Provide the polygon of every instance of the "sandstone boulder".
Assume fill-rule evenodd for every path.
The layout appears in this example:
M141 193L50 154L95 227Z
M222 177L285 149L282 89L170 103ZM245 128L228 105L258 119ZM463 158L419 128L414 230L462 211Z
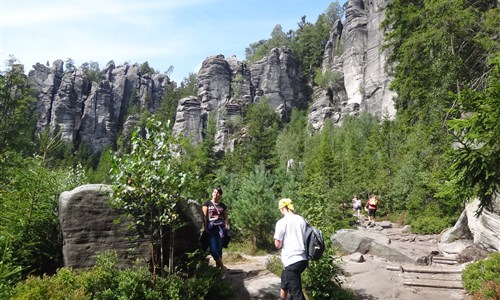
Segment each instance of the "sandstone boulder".
M378 232L370 231L364 231L349 229L340 229L331 238L332 244L340 250L348 254L357 253L366 254L368 253L375 256L385 258L389 261L403 263L413 263L414 259L402 253L395 248L391 247L391 240L384 235Z
M444 244L458 243L460 240L464 246L462 250L469 246L468 240L483 247L486 251L500 251L500 195L496 194L492 201L491 207L483 209L482 213L478 216L475 216L479 206L479 200L476 199L467 205L465 209L462 213L459 219L454 226L443 233L440 240L441 244L441 247L446 247Z
M83 268L95 266L96 256L106 251L116 251L119 258L117 267L124 267L131 266L137 259L149 262L151 249L148 240L144 238L133 240L137 235L136 230L126 230L128 221L116 222L121 215L119 211L110 207L108 203L111 186L98 184L91 184L78 187L70 191L63 192L59 199L59 219L61 227L63 242L63 258L65 267ZM188 224L177 230L174 243L175 247L174 257L182 258L185 253L195 251L199 246L199 235L202 219L201 207L193 201L180 202L181 219Z

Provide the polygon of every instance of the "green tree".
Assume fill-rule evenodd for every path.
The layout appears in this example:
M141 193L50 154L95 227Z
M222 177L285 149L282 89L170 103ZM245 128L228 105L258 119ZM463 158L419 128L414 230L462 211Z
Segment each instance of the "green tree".
M190 198L202 201L211 197L211 192L216 185L220 185L215 182L217 166L218 160L214 151L215 139L215 120L213 116L209 116L208 123L202 134L204 138L202 142L193 146L190 144L188 150L183 153L185 157L185 166L194 179L186 183L186 190L189 194ZM227 199L227 192L224 190L224 198Z
M112 205L123 210L133 221L133 225L141 233L150 239L153 262L153 277L160 273L165 265L163 254L168 252L163 250L167 236L171 241L176 228L180 226L178 212L176 206L184 191L184 186L188 175L183 171L182 159L179 153L181 146L185 141L173 136L167 124L162 123L152 118L147 118L144 130L140 128L132 133L131 152L119 157L113 156L112 178L114 183L111 201ZM173 272L173 244L171 243L169 257L169 271ZM140 133L144 132L144 136Z
M318 67L320 67L326 44L329 38L329 33L331 29L330 19L324 14L323 14L318 17L318 21L314 24L306 22L302 25L292 42L291 47L293 51L300 60L302 68L302 72L306 78L314 78L315 72Z
M263 99L262 101L249 106L244 118L247 129L248 138L243 140L239 148L247 155L244 157L246 170L251 170L255 164L257 164L262 160L267 168L272 168L276 163L274 159L274 148L275 148L279 125L279 118L276 112L273 111L267 100Z
M99 66L98 62L92 61L88 62L86 62L81 65L81 69L91 82L100 82L101 78L101 75Z
M155 68L150 67L148 62L147 61L143 63L140 66L141 73L144 75L147 74L151 75L156 73L157 72L153 69Z
M26 152L31 150L31 143L34 137L35 127L36 122L34 114L34 108L35 100L29 87L24 71L23 65L16 64L16 59L12 57L8 63L8 68L6 72L0 75L0 153L10 150L21 151Z
M285 125L283 130L278 135L276 139L276 145L275 150L280 166L285 167L289 160L293 159L297 163L303 162L303 154L305 150L305 140L308 135L307 126L307 117L304 111L300 111L297 109L292 109L290 122Z
M273 192L273 178L269 171L268 172L262 162L258 165L256 165L253 172L243 179L239 196L233 205L231 216L232 223L236 226L243 236L243 239L250 239L254 250L261 248L269 248L271 243L270 238L272 235L273 223L278 217L277 212L275 200L275 196Z
M488 86L484 91L465 90L457 96L458 106L465 117L451 120L448 122L455 146L450 152L448 158L450 169L456 184L460 187L472 188L471 196L477 196L480 201L480 213L484 207L489 208L492 202L492 197L499 191L500 181L500 139L500 123L498 119L500 115L500 54L492 61L492 69L489 75Z
M65 72L72 72L76 71L76 67L74 63L74 60L71 58L67 58L65 62Z
M498 17L497 4L492 0L473 1L463 0L443 1L424 1L395 0L387 6L386 18L383 25L386 30L387 46L392 49L390 60L395 63L394 73L395 77L391 85L398 94L396 105L401 115L410 124L420 121L430 124L442 121L443 117L447 117L446 111L455 104L450 92L459 93L464 87L485 85L482 79L488 70L487 59L498 50L498 37L492 32L494 24L487 23L487 15L495 11Z
M61 241L59 237L59 221L56 214L59 196L61 192L71 189L85 182L85 175L82 169L51 169L47 167L47 160L40 156L26 158L13 151L0 155L0 165L2 172L0 184L2 207L0 211L0 239L8 240L11 248L16 250L11 253L11 265L22 268L22 275L32 274L39 275L44 273L51 274L62 265Z

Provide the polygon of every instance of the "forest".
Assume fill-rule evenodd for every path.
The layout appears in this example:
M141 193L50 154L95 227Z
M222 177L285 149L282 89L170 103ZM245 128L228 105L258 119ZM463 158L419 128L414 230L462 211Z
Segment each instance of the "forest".
M193 145L186 139L173 136L171 131L178 99L196 93L196 74L189 74L181 83L171 82L161 110L155 113L128 111L140 115L140 121L130 141L117 140L116 144L98 153L63 143L56 133L36 131L35 100L21 66L13 56L7 69L0 74L0 298L15 299L233 299L229 287L213 284L220 276L217 271L200 263L202 254L194 254L191 260L152 279L147 265L128 270L115 270L113 254L102 255L94 269L79 273L63 267L61 235L57 215L59 193L87 183L105 183L120 187L135 185L143 188L134 193L114 193L115 203L137 207L146 199L153 199L156 215L152 226L174 228L176 220L171 204L180 199L196 199L200 204L209 199L215 185L224 189L223 202L229 206L234 243L249 253L273 250L272 232L279 215L276 202L284 196L293 199L298 212L327 236L354 223L350 199L356 194L365 201L370 193L380 196L379 218L410 225L415 233L438 233L454 224L468 201L477 197L481 204L479 212L489 208L500 183L500 12L497 0L393 0L388 4L384 23L385 45L391 52L391 74L394 78L390 88L398 94L395 100L397 114L392 120L364 113L345 118L341 126L327 123L319 133L312 133L307 123L307 110L294 109L288 122L283 123L265 100L248 106L241 121L234 125L244 129L247 135L234 150L221 156L213 154L215 122L209 119L202 144ZM297 24L297 28L285 33L279 24L272 30L270 38L250 44L246 51L246 61L251 62L258 60L274 47L287 47L300 59L304 78L311 78L309 85L329 88L332 83L321 70L321 59L334 21L343 18L344 8L335 1L312 23L304 16ZM305 290L316 291L313 299L353 299L334 279L339 270L331 259L325 259L311 267L305 281ZM96 78L97 65L86 70ZM155 72L146 62L141 65L147 72ZM71 59L67 60L66 70L71 71ZM130 215L139 214L138 210L130 209ZM135 183L129 182L130 174L134 175ZM180 149L182 156L171 155Z

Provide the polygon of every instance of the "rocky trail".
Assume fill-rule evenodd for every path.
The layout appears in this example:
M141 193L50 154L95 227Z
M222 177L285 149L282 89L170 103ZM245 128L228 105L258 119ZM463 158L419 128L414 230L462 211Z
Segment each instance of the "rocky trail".
M467 300L471 299L463 289L461 279L461 275L464 265L457 262L454 255L445 255L437 250L438 235L418 235L405 232L405 228L399 228L387 222L382 222L373 227L367 226L366 222L360 221L356 234L381 235L385 236L388 240L391 250L384 249L380 250L373 246L365 253L354 253L337 257L345 273L341 277L344 287L351 289L356 293L357 299L376 300L393 299L416 300ZM238 300L263 299L279 299L278 294L280 283L280 278L266 270L266 262L271 256L253 256L238 254L239 256L227 263L228 271L224 274L225 279L236 289ZM397 255L393 253L394 249L398 251ZM432 262L428 261L432 257ZM430 255L434 251L434 255Z

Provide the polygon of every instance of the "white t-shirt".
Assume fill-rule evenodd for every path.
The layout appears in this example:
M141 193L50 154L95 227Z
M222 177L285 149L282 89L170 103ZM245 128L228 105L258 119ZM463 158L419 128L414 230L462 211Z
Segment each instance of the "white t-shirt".
M276 240L280 240L282 244L281 256L284 267L285 267L302 260L307 260L304 243L304 235L306 226L306 222L301 216L294 214L287 214L276 223L274 238Z

